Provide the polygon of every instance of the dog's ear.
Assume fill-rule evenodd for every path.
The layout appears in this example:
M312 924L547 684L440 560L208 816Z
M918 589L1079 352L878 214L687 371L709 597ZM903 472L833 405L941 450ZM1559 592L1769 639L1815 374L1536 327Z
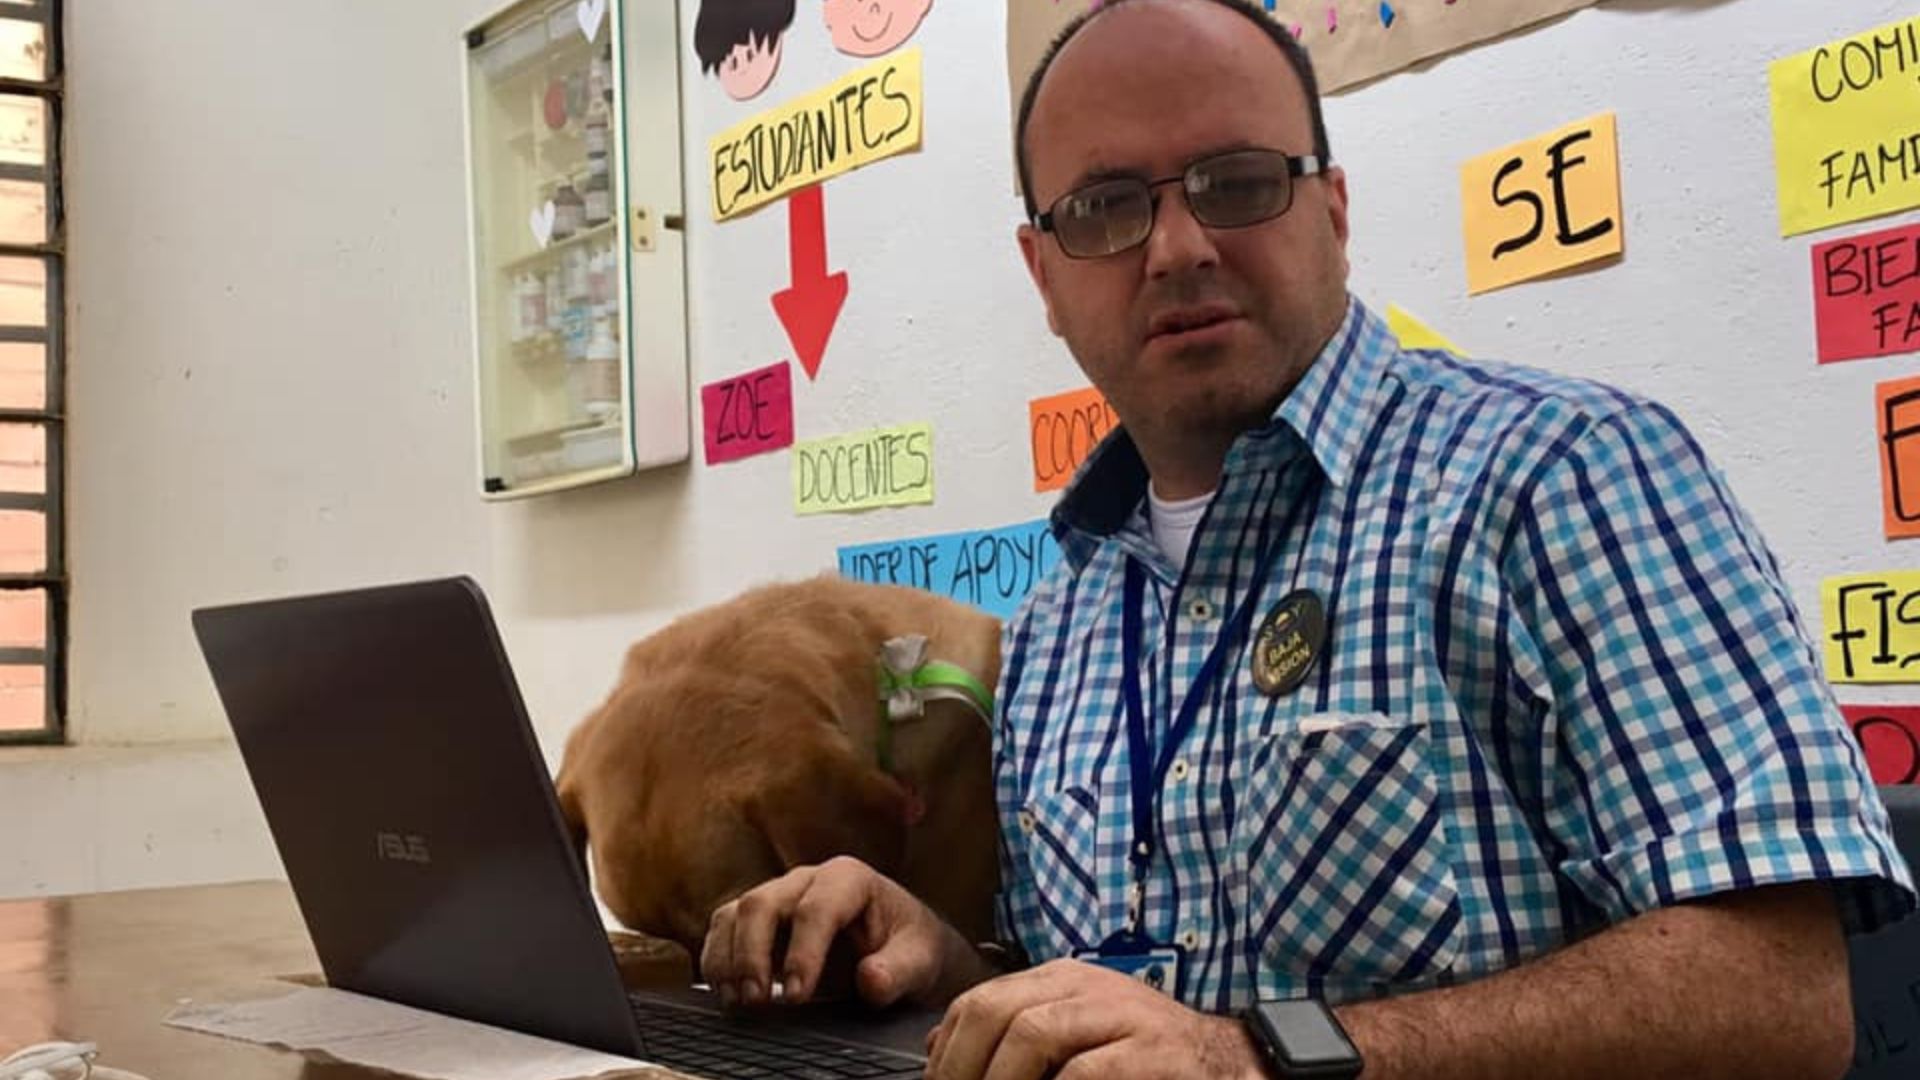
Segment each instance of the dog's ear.
M907 828L911 812L911 796L898 782L871 763L858 760L841 747L814 747L804 753L808 764L803 768L783 767L746 800L746 816L774 848L785 868L818 864L840 855L854 856L887 876L896 876L903 861Z

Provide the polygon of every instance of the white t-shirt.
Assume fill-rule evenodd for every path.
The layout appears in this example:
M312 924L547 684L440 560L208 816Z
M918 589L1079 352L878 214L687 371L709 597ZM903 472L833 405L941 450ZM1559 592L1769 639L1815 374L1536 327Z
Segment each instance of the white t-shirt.
M1199 523L1215 493L1211 491L1191 498L1171 501L1161 499L1149 484L1149 523L1156 544L1175 567L1184 567L1193 536Z

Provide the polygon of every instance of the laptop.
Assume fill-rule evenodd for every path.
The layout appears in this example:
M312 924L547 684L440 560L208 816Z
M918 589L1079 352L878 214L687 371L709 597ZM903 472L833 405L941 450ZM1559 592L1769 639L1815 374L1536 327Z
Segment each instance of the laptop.
M335 988L729 1080L793 1075L808 1080L855 1080L922 1075L925 1034L939 1018L923 1011L861 1017L852 1010L804 1009L777 1018L723 1014L712 995L687 986L632 993L625 987L485 599L471 579L454 578L195 610L192 623L326 977Z

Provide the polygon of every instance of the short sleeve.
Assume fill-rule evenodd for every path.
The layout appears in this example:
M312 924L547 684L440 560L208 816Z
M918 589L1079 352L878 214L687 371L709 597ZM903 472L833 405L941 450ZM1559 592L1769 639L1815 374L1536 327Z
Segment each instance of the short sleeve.
M1501 572L1526 624L1550 690L1541 742L1551 779L1545 817L1562 851L1561 874L1614 920L1690 899L1766 885L1815 880L1837 882L1850 929L1871 929L1912 909L1914 890L1856 743L1845 727L1774 560L1722 479L1677 418L1660 406L1640 402L1570 424L1522 492Z

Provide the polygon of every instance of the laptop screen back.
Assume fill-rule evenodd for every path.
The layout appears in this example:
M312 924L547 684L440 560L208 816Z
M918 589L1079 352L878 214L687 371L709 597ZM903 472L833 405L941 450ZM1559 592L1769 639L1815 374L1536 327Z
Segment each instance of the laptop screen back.
M641 1051L626 995L554 797L548 774L483 597L471 581L461 578L199 610L193 623L328 981L339 988L625 1055Z

